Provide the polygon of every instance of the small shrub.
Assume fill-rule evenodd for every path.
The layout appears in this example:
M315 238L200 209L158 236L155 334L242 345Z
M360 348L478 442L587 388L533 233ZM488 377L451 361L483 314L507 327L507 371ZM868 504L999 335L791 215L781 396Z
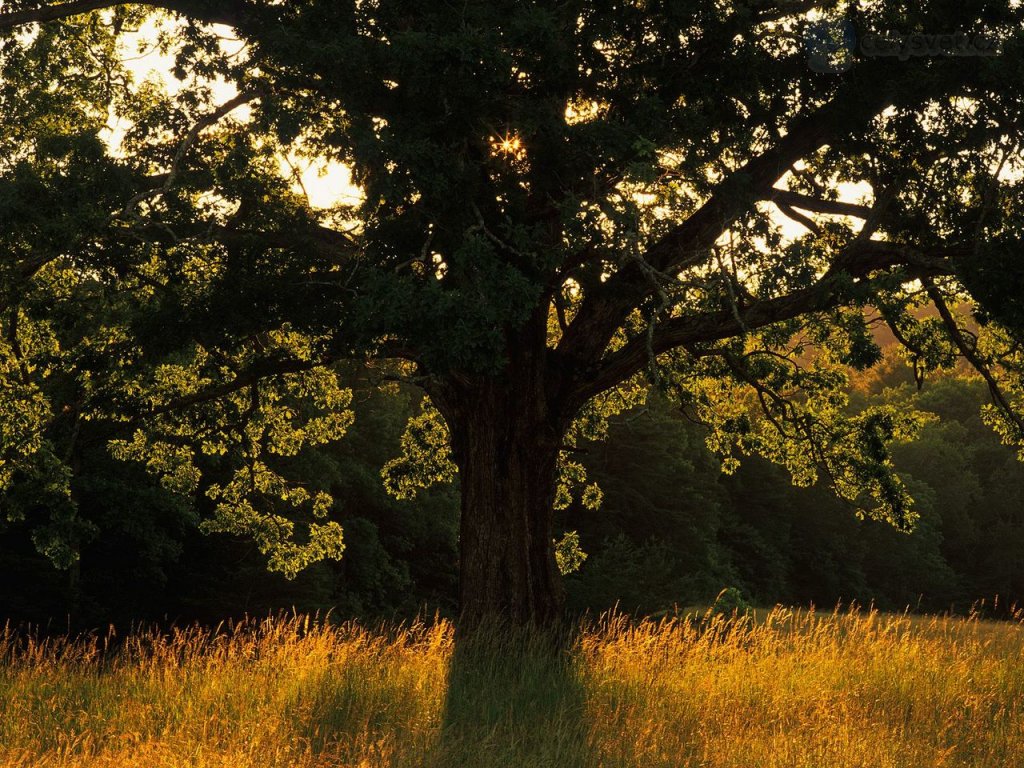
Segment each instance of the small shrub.
M752 615L753 609L744 597L739 589L734 587L727 587L718 594L709 612L712 615L720 615L728 618L735 617L744 617Z

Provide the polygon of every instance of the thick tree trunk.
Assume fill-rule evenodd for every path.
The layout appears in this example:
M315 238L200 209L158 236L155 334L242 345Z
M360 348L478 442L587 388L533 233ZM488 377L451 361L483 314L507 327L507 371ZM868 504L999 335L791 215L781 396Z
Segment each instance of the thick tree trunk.
M546 410L543 388L525 376L514 382L490 379L464 390L446 413L453 436L454 457L459 467L461 492L460 555L460 599L463 622L471 624L493 616L520 624L550 624L562 613L562 586L553 550L553 509L557 477L557 460L564 429Z

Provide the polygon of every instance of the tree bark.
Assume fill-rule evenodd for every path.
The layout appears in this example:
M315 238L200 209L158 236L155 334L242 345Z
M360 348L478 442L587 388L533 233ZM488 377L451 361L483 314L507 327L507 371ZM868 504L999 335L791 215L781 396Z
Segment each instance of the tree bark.
M489 378L463 388L442 407L452 434L453 456L458 467L461 492L460 553L460 602L463 625L472 625L490 617L519 624L550 625L562 614L563 590L554 555L553 538L553 510L557 479L557 463L564 427L562 420L553 417L546 405L542 376L530 376L531 366L509 368L517 373L513 380Z

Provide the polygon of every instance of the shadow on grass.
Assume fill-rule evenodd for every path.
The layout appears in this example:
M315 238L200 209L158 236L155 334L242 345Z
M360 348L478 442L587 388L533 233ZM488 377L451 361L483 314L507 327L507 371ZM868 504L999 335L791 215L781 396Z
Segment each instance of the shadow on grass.
M564 636L555 637L532 630L484 627L457 637L450 664L444 715L438 741L424 763L432 768L459 766L470 768L540 767L585 768L595 765L588 743L584 695L570 650L572 642Z

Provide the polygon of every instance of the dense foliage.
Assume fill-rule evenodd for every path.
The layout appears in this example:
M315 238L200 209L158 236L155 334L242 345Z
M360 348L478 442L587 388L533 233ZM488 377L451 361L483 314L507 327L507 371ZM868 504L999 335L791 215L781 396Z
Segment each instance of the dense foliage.
M918 394L907 365L894 360L857 382L852 401L911 405L934 416L917 440L895 448L896 465L921 503L921 521L912 535L860 517L825 487L795 488L783 471L764 461L747 461L733 476L723 475L704 444L705 432L660 398L613 420L607 440L588 443L579 457L605 494L599 512L576 502L565 510L559 525L577 532L586 560L567 582L571 609L600 611L613 606L647 613L711 601L722 588L732 585L757 604L856 601L897 609L968 611L975 601L999 599L1001 609L1024 600L1024 468L978 416L985 389L981 381L952 376L932 381ZM194 526L195 511L142 473L129 471L98 448L84 460L76 486L80 515L94 533L82 542L80 564L70 572L59 571L31 547L28 521L7 525L0 535L0 615L58 626L94 626L148 618L217 621L227 615L260 614L279 609L330 610L338 617L451 614L456 606L458 497L449 485L400 502L384 492L378 469L397 450L408 416L418 413L417 397L384 395L354 380L356 421L346 439L309 455L300 471L321 477L339 504L338 518L346 532L346 557L311 567L292 582L269 572L252 542L236 536L199 536Z
M797 590L787 568L758 562L792 558L818 523L773 507L765 459L803 488L822 483L868 518L918 533L922 557L939 556L936 508L971 493L968 485L931 490L898 471L892 447L928 430L928 413L882 397L850 403L849 377L880 363L875 327L884 324L909 353L918 383L965 360L982 377L989 395L981 414L1009 446L1024 447L1019 254L1023 231L1024 7L994 0L834 3L751 0L727 2L466 2L457 10L431 2L176 0L146 3L17 0L0 12L0 487L6 521L28 527L36 550L70 574L70 592L81 589L85 547L135 540L140 567L157 568L176 552L186 529L247 537L270 568L290 576L361 547L380 550L376 597L410 579L411 555L425 540L351 506L361 493L383 511L399 509L357 478L378 477L363 462L379 458L385 487L399 500L459 475L459 514L423 522L427 539L458 526L459 602L467 617L498 613L518 621L551 621L564 603L559 572L614 557L655 569L662 559L645 538L668 524L698 573ZM866 31L983 31L991 45L967 57L938 52L895 58L836 48L831 70L812 46L822 13ZM351 375L358 369L373 387L408 398L413 386L429 399L377 409L377 419L407 418L398 456L333 446L358 427ZM613 476L625 466L664 472L637 457L650 449L652 464L701 467L697 505L680 489L653 504L664 516L634 511ZM346 164L360 190L359 202L315 210L282 166L298 155ZM635 449L610 462L588 446L651 395L650 412L677 407L704 426L700 440L659 415ZM166 77L140 79L130 70L130 46L141 40L166 56ZM556 525L602 504L622 510L591 530ZM743 459L768 485L718 483L715 463L734 473ZM868 585L872 554L847 546L835 555ZM332 566L319 566L307 575L331 595ZM747 519L758 506L773 514L771 532ZM955 558L970 559L971 538L957 534ZM715 543L728 530L747 552ZM865 190L859 202L839 194L846 184ZM600 558L593 536L613 542Z

